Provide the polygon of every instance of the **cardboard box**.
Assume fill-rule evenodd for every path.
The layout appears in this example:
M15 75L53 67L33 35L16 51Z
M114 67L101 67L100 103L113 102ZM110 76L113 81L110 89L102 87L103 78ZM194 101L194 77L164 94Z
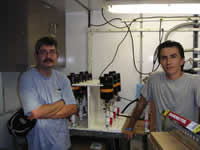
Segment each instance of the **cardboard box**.
M185 145L183 140L182 142L178 140L175 136L172 135L168 132L151 132L148 138L148 144L149 150L190 150L190 148Z

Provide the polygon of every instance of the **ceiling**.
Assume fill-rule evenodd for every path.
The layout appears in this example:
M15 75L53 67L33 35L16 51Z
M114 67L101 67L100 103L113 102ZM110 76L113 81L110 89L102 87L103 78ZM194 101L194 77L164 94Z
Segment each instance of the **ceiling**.
M49 4L58 8L67 12L72 12L85 11L85 10L83 6L81 6L81 4L88 8L92 10L99 10L105 5L103 5L105 0L41 0Z
M91 10L99 10L104 7L104 4L116 4L139 3L200 3L200 0L41 0L43 1L58 8L67 12L72 12L85 11L84 7L81 6L81 4L85 6Z

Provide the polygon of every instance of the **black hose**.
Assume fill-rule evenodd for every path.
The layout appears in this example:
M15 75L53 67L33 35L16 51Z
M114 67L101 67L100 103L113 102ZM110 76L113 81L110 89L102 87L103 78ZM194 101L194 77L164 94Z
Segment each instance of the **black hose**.
M127 104L121 112L122 113L124 113L127 108L132 104L138 101L140 99L136 99Z

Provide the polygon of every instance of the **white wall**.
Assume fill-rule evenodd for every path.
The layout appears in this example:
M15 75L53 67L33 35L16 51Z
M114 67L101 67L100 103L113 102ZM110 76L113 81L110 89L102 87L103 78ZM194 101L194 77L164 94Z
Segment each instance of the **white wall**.
M108 25L101 27L96 28L92 26L92 29L104 30L106 32L101 32L97 31L91 32L91 40L88 46L86 45L82 46L83 38L81 38L80 34L84 34L86 39L87 28L85 25L85 19L87 19L87 15L80 13L72 13L67 15L67 26L68 30L67 39L68 47L67 51L68 69L71 73L73 70L78 72L82 70L84 61L80 62L81 59L71 59L75 62L69 62L70 58L86 58L87 47L91 48L92 54L90 59L91 59L93 77L97 79L99 77L100 73L105 67L112 59L116 50L117 46L122 39L126 32L112 32L107 30L114 30L114 28ZM113 63L104 73L114 70L121 73L121 77L122 91L120 92L120 96L131 99L135 99L136 93L136 84L141 82L139 79L140 75L136 71L133 65L132 50L130 37L129 35L120 48L117 57ZM142 70L146 73L151 72L152 68L152 60L155 49L158 46L159 42L158 40L159 36L158 32L143 32L142 40L143 44L142 55L142 60L140 59L141 55L140 46L141 39L140 32L133 32L135 54L136 64L139 70L140 62L143 65ZM185 48L193 48L193 32L175 32L169 35L169 39L178 41L182 43ZM91 16L91 20L92 24L101 24L105 22L102 17L100 11L93 11ZM139 15L113 15L109 13L105 12L105 16L109 19L116 17L121 17L122 19L126 19L131 20L135 18L139 17ZM143 29L150 29L159 30L159 21L155 22L143 22ZM167 22L163 22L162 26L166 31L179 24L184 22L182 21L169 21ZM124 26L123 24L119 23L119 21L114 21L113 24L120 26ZM134 23L133 28L140 28L140 23ZM186 59L191 56L191 52L186 54ZM123 101L122 106L129 102ZM153 15L144 15L147 16L156 16L152 14ZM78 38L81 42L76 42ZM84 42L88 42L85 39ZM130 107L130 112L132 109ZM76 20L79 19L79 21Z
M87 13L85 12L76 12L74 13L66 13L66 68L61 71L66 72L64 73L68 74L72 72L78 73L81 71L87 71L87 36L88 20Z
M94 77L97 78L105 66L109 63L113 56L115 51L118 44L124 36L125 32L92 32L91 41L90 45L88 45L88 17L86 12L77 12L75 13L66 13L66 59L67 63L66 68L60 70L67 74L71 72L78 72L87 70L88 64L88 46L91 47L92 53L91 61L92 65L92 72ZM122 91L119 96L125 97L131 99L135 99L136 89L136 84L140 82L139 79L139 75L133 66L132 60L131 43L129 35L121 46L118 54L115 61L113 63L106 71L107 72L114 70L121 73L122 83ZM151 71L152 63L152 56L155 49L158 44L158 32L143 32L143 60L140 60L140 32L133 32L136 62L139 69L139 63L143 63L143 72L147 72ZM5 76L7 78L5 82L6 88L11 89L6 95L8 100L12 100L15 102L6 102L15 108L16 102L17 97L15 88L16 84L16 80L18 75L17 73L11 73ZM175 32L170 35L169 39L176 40L182 43L185 48L191 48L193 44L193 34L190 32ZM100 24L105 22L102 17L100 11L93 11L91 15L91 24ZM140 16L138 15L113 15L106 12L105 15L108 20L115 17L120 17L123 19L132 19ZM144 28L153 29L159 29L159 22L145 22L143 25ZM183 22L179 21L179 22L174 21L172 22L163 22L162 27L167 30ZM97 29L107 30L109 29L114 30L111 26L107 25ZM0 95L1 100L0 105L0 111L2 111L2 92L1 90ZM141 25L139 23L135 23L133 28L137 28ZM113 24L118 25L124 25L119 23L119 21L114 21ZM187 53L187 59L192 53ZM12 110L9 107L8 110ZM2 84L0 81L0 85Z
M67 74L71 72L78 72L87 70L88 64L87 65L88 57L88 46L91 46L92 54L91 60L92 66L92 72L95 78L97 78L100 72L112 58L118 44L126 32L93 32L91 38L91 45L88 45L88 39L87 35L88 29L87 27L88 23L88 17L86 12L78 12L74 13L66 13L66 59L67 63L66 68L60 70ZM111 70L115 70L121 73L122 81L122 91L120 94L120 96L128 98L133 99L135 98L136 84L140 82L139 79L139 75L134 68L132 63L131 42L129 36L124 42L120 48L116 59L113 64L106 72ZM158 44L158 32L143 32L143 58L144 59L140 60L140 33L134 31L133 33L135 48L136 62L138 66L140 62L143 64L143 72L147 72L151 71L152 63L152 55L155 49ZM18 107L19 103L17 99L16 89L16 83L19 73L6 73L4 77L4 86L7 90L5 94L6 99L5 100L7 105L6 110L9 111L14 109ZM182 43L185 48L192 48L193 42L193 34L190 32L177 32L170 35L169 39L176 40ZM94 24L99 24L104 23L100 12L98 11L96 12L92 12L91 21ZM138 17L138 15L113 15L106 13L105 15L108 19L108 20L114 17L121 17L125 19L132 19ZM143 28L155 29L159 29L159 22L147 22L143 24ZM162 25L165 30L169 29L182 22L174 22L166 22ZM2 82L1 78L2 74L0 72L0 114L3 110L2 103L3 105L2 90ZM107 25L100 29L108 30L109 29L113 29L111 26ZM3 127L0 133L2 136L2 130L5 130L5 124L0 124ZM138 23L134 24L134 28L140 27ZM121 25L118 21L115 21L114 24ZM187 53L187 58L191 56L191 54ZM124 101L123 105L128 102ZM4 118L4 123L7 121ZM133 110L131 107L129 111ZM1 135L0 139L3 138Z
M64 73L68 74L72 72L77 72L84 71L88 69L88 47L91 47L92 53L91 61L92 65L92 72L94 77L97 78L105 66L109 63L113 56L118 44L121 40L125 34L125 32L92 32L91 41L89 46L88 43L88 17L86 12L76 12L74 13L66 13L66 59L67 63L66 68L62 69ZM140 82L138 74L133 66L132 60L131 43L129 35L121 46L118 54L115 61L113 63L106 71L107 72L114 70L121 73L122 83L122 91L120 94L120 96L131 99L135 99L136 91L136 84ZM147 72L151 71L152 63L152 56L155 49L158 44L158 32L143 32L143 60L140 60L140 32L133 32L135 53L136 62L138 69L141 62L143 66L143 72ZM16 84L16 80L18 75L17 73L7 73L9 74L4 76L7 77L5 84L10 91L5 95L9 100L5 102L10 104L10 108L6 108L10 111L12 107L18 106L16 101L17 97L15 88ZM185 48L191 48L193 44L193 34L190 32L175 32L170 35L169 39L176 40L182 43ZM91 24L100 24L105 22L102 17L100 11L93 11L91 15ZM132 19L140 16L138 15L113 15L109 13L105 12L105 15L108 20L115 17L120 17L123 19ZM142 25L146 29L159 29L159 22L146 22ZM183 22L179 21L179 22L174 21L172 22L163 22L162 27L167 30ZM109 30L107 29L114 30L111 26L107 25L100 28L92 28L94 29ZM2 92L1 90L0 95L1 100L0 105L0 111L2 111ZM135 23L133 28L137 28L141 25L139 23ZM121 25L118 20L112 23L116 25ZM187 53L187 59L192 53ZM12 100L15 102L8 102Z

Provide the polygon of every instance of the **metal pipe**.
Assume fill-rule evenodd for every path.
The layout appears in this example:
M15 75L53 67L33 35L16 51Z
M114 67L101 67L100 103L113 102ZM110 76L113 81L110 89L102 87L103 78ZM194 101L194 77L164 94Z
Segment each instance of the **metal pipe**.
M198 48L198 31L194 31L193 34L193 48ZM195 20L194 23L196 24L192 27L196 28L199 28L198 21L199 20ZM194 51L193 52L193 58L198 58L198 52ZM193 68L199 67L198 64L198 62L193 62ZM194 15L196 17L199 15Z
M91 11L89 9L88 14L88 28L90 28L91 24Z
M160 22L160 19L162 19L162 21L189 21L200 20L200 19L199 15L198 17L194 16L174 16L176 17L170 16L167 17L163 16L157 16L153 17L148 17L138 18L134 18L136 19L135 22L142 22L140 21L147 22ZM132 22L133 20L134 19L128 20L130 19L126 20L128 19L123 19L122 22Z
M140 64L140 72L143 72L143 33L141 30L140 35L140 61L141 59ZM143 21L141 21L140 24L140 28L143 28ZM140 83L142 83L142 74L140 74ZM144 15L140 14L140 18L141 17Z
M127 32L127 29L109 29L111 28L107 29L98 29L90 27L92 28L88 29L88 32ZM159 30L157 29L153 29L145 28L147 29L143 28L144 29L138 28L134 28L133 30L133 28L129 30L132 32L159 32ZM200 31L200 29L178 29L175 31L180 32L189 32L196 31ZM163 32L168 32L171 30L166 30Z
M88 72L91 73L92 73L92 34L93 36L92 32L88 32L88 60L87 58L88 62L87 66L88 68Z
M192 22L188 23L183 23L176 26L172 28L166 33L164 41L166 41L171 33L180 28L181 28L189 26L199 25L199 23L195 23Z

